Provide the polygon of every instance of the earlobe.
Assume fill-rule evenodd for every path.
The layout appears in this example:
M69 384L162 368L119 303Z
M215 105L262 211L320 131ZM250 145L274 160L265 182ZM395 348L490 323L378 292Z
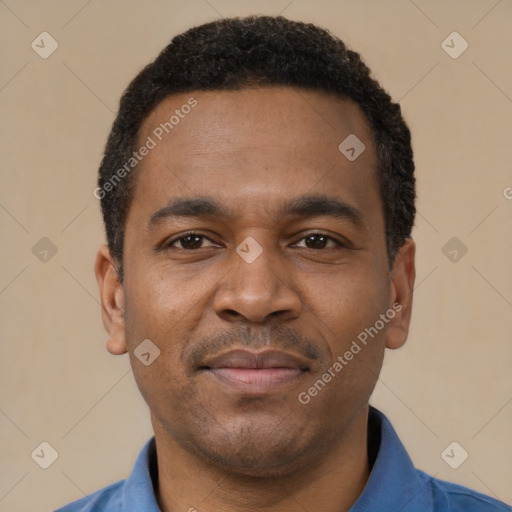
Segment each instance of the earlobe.
M105 245L99 249L96 260L95 267L95 272L100 292L100 296L102 309L102 317L104 325L109 334L109 338L107 342L107 350L114 355L120 355L127 352L124 323L124 291L117 272L115 261L107 245Z
M393 349L400 348L406 342L410 325L415 277L415 242L409 237L397 253L394 263L391 275L390 292L390 302L389 307L395 314L388 327L386 334L386 348Z

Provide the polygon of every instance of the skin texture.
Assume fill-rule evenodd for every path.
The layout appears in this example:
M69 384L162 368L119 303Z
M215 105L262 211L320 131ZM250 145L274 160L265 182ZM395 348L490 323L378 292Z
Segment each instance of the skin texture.
M385 348L396 349L406 341L410 320L414 279L414 242L409 238L397 254L392 271L388 271L383 212L376 179L376 155L372 132L357 105L328 94L285 87L266 87L236 91L200 91L172 96L161 102L145 121L139 132L140 144L192 96L199 103L141 160L126 225L123 284L118 281L114 262L106 245L99 250L95 269L101 293L104 324L109 333L108 349L113 355L129 352L136 381L150 409L156 439L159 471L158 498L162 510L285 511L319 510L337 512L348 510L363 489L369 474L366 446L368 403L381 367ZM307 369L296 379L266 393L247 394L198 369L208 358L235 348L257 351L272 348L297 356ZM298 394L308 390L365 329L371 326L396 302L403 307L308 404L299 403ZM283 203L305 194L334 197L358 209L362 222L322 215L296 216L282 214ZM210 197L227 209L228 217L163 217L149 228L150 217L176 197ZM143 339L150 339L161 351L159 358L146 367L132 353ZM338 150L338 145L353 132L367 147L353 163ZM235 250L250 235L263 250L251 264L244 260ZM190 230L207 238L177 241ZM320 232L312 241L304 237Z

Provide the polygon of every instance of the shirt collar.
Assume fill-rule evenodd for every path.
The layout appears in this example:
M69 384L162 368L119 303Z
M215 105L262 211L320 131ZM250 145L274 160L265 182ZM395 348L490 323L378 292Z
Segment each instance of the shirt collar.
M128 512L161 512L156 499L155 490L158 480L158 474L156 452L155 437L153 436L144 446L139 455L132 471L123 488L122 499L122 510Z
M433 507L433 501L429 486L429 477L422 472L417 471L391 424L385 415L376 409L370 406L368 428L380 431L380 444L377 455L365 488L348 512L358 512L378 510L392 510L398 512L432 511Z
M417 471L391 424L384 414L370 406L368 426L370 439L379 444L375 460L365 488L348 512L366 512L376 510L391 510L398 512L432 511L433 507L432 496L428 488L429 477L421 471ZM130 511L161 512L154 493L158 478L155 438L153 436L141 450L131 474L125 482L122 496L123 510Z

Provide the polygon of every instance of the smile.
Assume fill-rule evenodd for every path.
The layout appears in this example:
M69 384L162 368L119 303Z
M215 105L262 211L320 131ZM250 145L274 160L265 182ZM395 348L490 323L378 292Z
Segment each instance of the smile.
M258 353L242 350L233 350L209 360L200 370L204 370L215 379L228 386L249 395L259 395L279 390L298 381L309 369L308 362L299 356L279 351L269 351Z

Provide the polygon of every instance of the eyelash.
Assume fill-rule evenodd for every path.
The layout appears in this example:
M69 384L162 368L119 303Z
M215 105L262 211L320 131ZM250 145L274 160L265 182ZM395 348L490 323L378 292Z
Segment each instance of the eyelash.
M172 247L173 244L188 237L192 236L196 236L202 239L206 239L213 243L215 243L205 235L195 232L187 232L174 239L170 240L163 245L162 249L178 249L186 251L195 251L199 249L188 249L177 247ZM328 240L332 241L336 244L337 248L347 248L347 245L332 237L324 233L320 232L313 232L305 235L297 241L301 241L309 237L314 236L320 236L324 237ZM321 249L311 249L314 250L323 250Z

